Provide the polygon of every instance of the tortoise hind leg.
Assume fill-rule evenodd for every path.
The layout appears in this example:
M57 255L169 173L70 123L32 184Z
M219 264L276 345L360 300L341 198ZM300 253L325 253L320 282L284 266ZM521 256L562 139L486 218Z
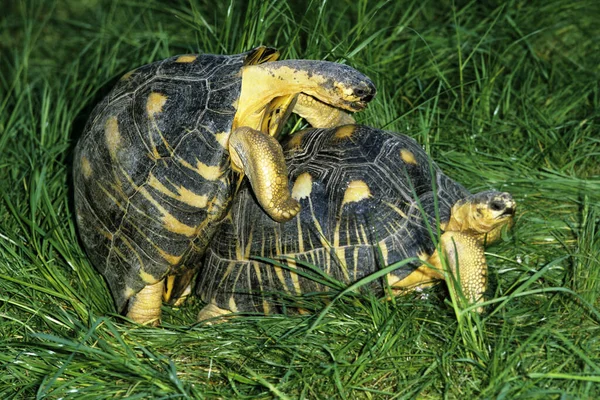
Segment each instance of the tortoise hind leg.
M164 288L164 280L160 280L159 282L146 286L139 292L129 300L128 310L126 316L135 322L142 324L147 324L155 326L160 325L162 299Z
M226 315L231 313L231 311L220 308L214 303L208 303L199 313L197 319L198 321L202 321L215 318Z

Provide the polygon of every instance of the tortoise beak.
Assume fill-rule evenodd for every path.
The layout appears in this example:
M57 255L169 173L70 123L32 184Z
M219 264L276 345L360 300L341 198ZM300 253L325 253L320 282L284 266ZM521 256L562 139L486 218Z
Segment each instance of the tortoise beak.
M373 99L376 93L376 88L374 84L369 80L369 81L363 83L362 87L355 89L353 93L359 100L351 104L352 108L359 110L366 108L367 104Z
M515 207L509 207L505 209L503 213L499 215L499 218L502 217L514 216L515 212Z

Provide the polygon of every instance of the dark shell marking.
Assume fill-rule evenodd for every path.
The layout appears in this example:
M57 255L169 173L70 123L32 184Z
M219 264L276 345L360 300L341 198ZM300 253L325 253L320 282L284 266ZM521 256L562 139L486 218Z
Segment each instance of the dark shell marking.
M111 92L94 110L75 151L74 166L75 201L80 235L92 262L105 277L113 294L118 310L122 310L130 296L142 289L146 284L158 281L168 273L177 273L175 269L197 264L193 260L200 255L197 249L203 249L215 228L211 222L222 218L233 193L231 168L224 144L230 130L241 88L241 70L247 54L231 56L205 55L187 55L173 57L141 67L125 75Z
M295 134L285 144L292 196L300 201L302 208L297 217L283 224L274 222L260 209L248 187L243 188L236 198L228 218L222 222L207 252L198 288L203 301L215 303L219 307L233 311L260 312L277 312L277 307L267 292L284 292L295 294L327 290L323 285L267 263L257 261L255 257L276 258L283 255L321 267L332 277L347 283L358 280L383 266L411 257L428 256L434 251L434 244L427 224L437 236L436 201L441 222L448 221L452 204L470 194L465 188L444 175L417 143L409 137L368 127L350 125L332 129L314 129ZM393 271L393 275L401 280L421 264L416 262ZM299 262L286 261L290 267L302 268ZM375 290L382 291L382 282L372 284ZM384 259L379 258L379 248Z

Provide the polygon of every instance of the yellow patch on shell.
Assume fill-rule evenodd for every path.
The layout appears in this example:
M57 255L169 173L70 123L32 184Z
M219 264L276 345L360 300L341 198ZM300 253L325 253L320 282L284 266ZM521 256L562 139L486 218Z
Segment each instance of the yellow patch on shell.
M115 159L121 142L121 137L118 126L118 121L116 116L111 116L113 117L108 118L105 124L105 139L108 150L111 158Z
M86 156L82 156L80 160L80 162L81 170L85 179L89 179L90 178L92 174L92 170L91 165L89 160Z
M143 282L149 284L153 284L157 282L159 280L152 275L142 270L140 270L140 276Z
M101 228L97 228L96 230L103 236L108 240L112 241L114 239L114 235L110 232Z
M302 294L302 290L301 288L298 274L293 271L290 271L290 275L295 293L298 295ZM297 264L295 260L286 260L286 262L287 266L293 269L297 269Z
M222 176L222 172L219 166L210 166L205 164L200 161L197 161L196 171L197 171L199 175L203 177L204 179L212 181L217 180Z
M152 92L148 97L146 105L147 112L151 117L158 113L162 112L162 109L167 100L167 96L156 92Z
M120 79L121 81L125 81L129 79L133 74L136 70L134 69L124 74Z
M228 132L219 132L215 134L215 138L220 145L224 148L228 148L228 144L229 134Z
M156 208L161 215L161 220L163 223L164 228L171 232L183 235L189 237L195 236L198 230L198 227L189 226L178 220L166 210L162 204L154 198L146 188L142 186L136 186L138 192ZM134 183L130 180L132 184Z
M402 159L405 163L410 164L416 165L418 164L414 155L412 152L406 149L401 149L400 151L400 155Z
M307 172L305 172L300 175L297 178L292 189L291 195L294 199L298 200L309 197L312 191L312 183L313 183L311 175Z
M394 287L400 280L399 278L391 273L388 273L386 276L387 283L390 287Z
M295 149L300 147L302 143L302 141L306 133L306 131L302 131L300 132L294 133L288 142L286 148L289 149Z
M339 266L342 271L344 275L344 279L347 281L351 280L350 279L347 266L346 257L346 251L347 247L335 247L335 255L337 259L336 262L339 263Z
M179 162L185 167L195 172L205 179L212 181L217 180L222 177L222 172L219 166L210 166L205 164L198 160L196 166L193 166L183 159L178 159Z
M265 300L263 300L263 309L265 314L270 314L271 312L270 306L268 302Z
M384 265L388 265L389 264L388 257L388 250L387 245L384 240L383 240L378 243L378 246L382 259Z
M170 265L176 265L181 261L182 257L183 256L178 256L170 254L161 249L157 249L161 257L167 261Z
M407 214L397 206L395 204L388 202L384 202L384 204L391 208L394 211L403 218L406 219L408 219L409 218Z
M235 300L233 296L232 295L229 299L228 304L229 311L230 310L235 313L236 312L238 311L237 306Z
M185 224L174 217L173 215L167 213L162 217L162 221L164 226L168 231L179 234L189 237L195 236L197 228Z
M196 55L188 54L190 55L182 55L178 57L175 61L175 62L180 63L190 63L196 60L198 56Z
M128 299L135 295L136 293L137 292L133 289L129 287L126 287L124 291L124 296L127 300Z
M338 128L337 128L335 133L334 138L340 140L347 139L352 137L356 129L356 125L345 125Z
M208 196L204 195L199 195L182 186L177 186L177 193L171 191L165 186L151 173L148 180L148 185L163 194L169 197L177 200L184 203L197 208L205 208L208 203Z
M368 198L372 196L372 195L368 186L364 181L360 180L356 180L350 182L344 194L344 197L342 202L342 206L349 203L353 202L357 202Z
M199 195L193 192L182 186L177 187L179 194L176 198L180 201L189 205L200 208L205 208L208 203L208 195Z

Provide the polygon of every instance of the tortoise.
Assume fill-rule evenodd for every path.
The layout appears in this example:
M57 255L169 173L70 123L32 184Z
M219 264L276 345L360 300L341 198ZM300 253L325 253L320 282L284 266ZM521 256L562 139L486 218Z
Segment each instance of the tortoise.
M160 319L162 298L172 302L184 296L194 273L197 259L201 257L220 219L225 216L242 177L247 175L262 207L274 220L288 220L299 211L299 203L290 197L281 147L275 138L291 112L296 112L315 127L333 126L354 120L348 113L362 110L375 94L375 87L368 77L348 66L326 61L296 60L275 61L279 54L275 49L261 46L243 54L232 55L188 54L176 56L142 66L126 74L92 112L76 147L73 166L76 218L82 243L91 261L107 281L117 309L136 322L157 324Z
M394 270L383 279L372 283L370 288L383 294L388 287L394 295L415 288L424 288L445 277L436 243L440 245L466 299L473 303L481 303L487 284L487 267L483 246L499 239L503 229L512 227L516 204L510 194L491 190L473 194L443 173L418 144L408 136L359 125L346 125L334 128L305 130L292 136L283 144L292 195L302 206L300 213L286 223L276 222L263 212L249 188L240 190L227 217L222 221L207 251L198 282L197 293L207 305L199 312L199 321L234 312L273 313L281 311L275 293L294 295L328 290L326 286L295 272L308 264L319 267L330 277L348 284L391 264L414 257L412 261Z

